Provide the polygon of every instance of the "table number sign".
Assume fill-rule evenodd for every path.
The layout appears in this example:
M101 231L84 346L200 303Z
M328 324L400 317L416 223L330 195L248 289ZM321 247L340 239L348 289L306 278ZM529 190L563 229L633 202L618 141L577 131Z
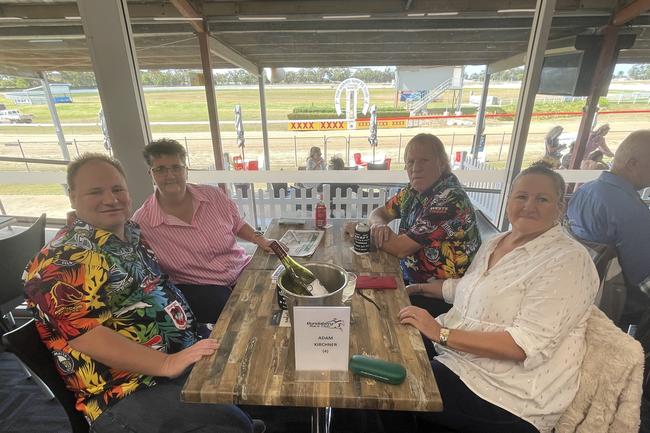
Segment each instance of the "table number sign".
M350 307L309 307L295 306L294 310L293 323L296 371L347 371L349 358L350 314Z

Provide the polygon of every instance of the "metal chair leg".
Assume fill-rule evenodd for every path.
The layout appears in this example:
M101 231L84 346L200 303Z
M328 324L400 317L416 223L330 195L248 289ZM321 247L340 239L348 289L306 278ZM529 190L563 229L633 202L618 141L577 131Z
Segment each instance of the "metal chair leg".
M19 362L27 374L29 379L30 377L41 389L45 395L48 400L52 400L52 399L56 398L48 386L36 375L25 365L19 360Z

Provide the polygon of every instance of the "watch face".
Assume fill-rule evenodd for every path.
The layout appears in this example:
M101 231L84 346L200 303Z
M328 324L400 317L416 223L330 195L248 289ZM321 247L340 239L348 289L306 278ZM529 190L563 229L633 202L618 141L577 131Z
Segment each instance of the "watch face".
M449 332L450 332L448 328L441 328L440 333L439 340L439 344L446 346L449 334Z

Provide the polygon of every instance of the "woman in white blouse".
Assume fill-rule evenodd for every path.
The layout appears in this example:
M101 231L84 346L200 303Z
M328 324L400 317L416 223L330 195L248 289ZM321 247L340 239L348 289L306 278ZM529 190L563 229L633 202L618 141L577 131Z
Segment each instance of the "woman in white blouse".
M431 362L444 404L444 412L425 415L426 420L462 431L493 432L550 432L561 415L573 399L578 387L579 373L585 350L584 336L589 306L593 303L599 284L597 272L587 251L564 232L559 223L563 214L565 185L562 177L543 164L538 163L521 172L514 182L508 200L507 215L513 229L484 243L463 278L408 286L406 291L442 299L454 305L449 312L435 318L422 309L412 306L402 309L399 314L400 323L414 326L427 338L434 342L437 355Z

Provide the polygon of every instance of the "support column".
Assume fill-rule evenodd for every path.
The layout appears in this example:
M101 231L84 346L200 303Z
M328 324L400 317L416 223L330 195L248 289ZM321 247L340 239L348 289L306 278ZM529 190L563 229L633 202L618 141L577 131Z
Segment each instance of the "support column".
M216 170L224 170L223 159L223 150L222 146L216 100L216 96L213 79L208 40L208 32L198 32L197 36L199 43L200 53L203 71L205 92L208 111L214 158Z
M53 124L54 125L59 145L61 150L64 161L70 161L70 156L65 138L54 100L48 80L45 72L39 72L39 76Z
M77 4L82 21L97 83L100 97L114 154L123 164L128 180L129 189L134 208L138 208L153 191L151 180L141 153L143 148L151 139L143 93L139 77L139 71L127 4L127 0L78 0Z
M501 189L500 204L497 219L497 225L502 231L508 229L509 223L506 216L506 202L511 189L512 182L521 169L534 104L539 85L544 56L552 21L556 0L537 0L536 11L533 20L526 59L523 87L519 95L516 114L506 168L506 178Z
M484 76L484 80L479 109L477 113L475 138L473 145L473 157L475 161L478 156L479 151L479 147L481 140L485 127L485 122L486 106L489 89L491 75L489 72L488 66L486 65Z
M584 156L586 144L592 129L594 121L598 108L598 104L602 89L603 81L608 78L607 74L611 74L613 70L612 65L614 59L619 30L619 26L607 25L604 30L604 34L599 56L596 66L589 97L587 98L578 132L570 165L571 169L579 169Z
M261 120L263 141L265 170L271 170L270 161L269 140L268 133L267 116L266 107L265 90L264 73L263 68L259 68L258 83L260 99Z

